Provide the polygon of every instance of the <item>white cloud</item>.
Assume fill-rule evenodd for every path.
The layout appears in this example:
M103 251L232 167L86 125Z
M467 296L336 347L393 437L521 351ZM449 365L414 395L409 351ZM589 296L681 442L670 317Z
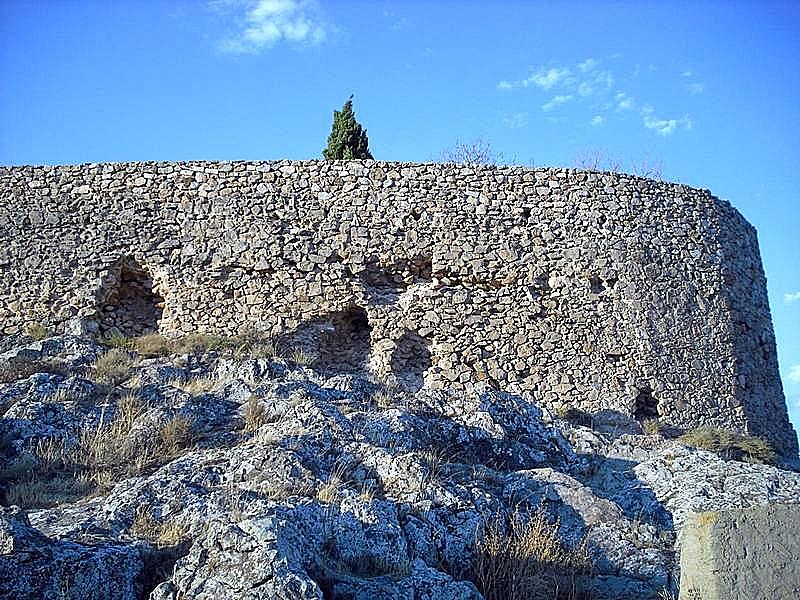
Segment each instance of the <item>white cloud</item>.
M551 68L546 70L542 69L523 82L526 87L532 83L545 90L549 90L556 85L568 79L570 75L570 70L565 68Z
M584 97L590 96L603 91L610 89L614 82L614 79L608 71L601 71L593 78L582 81L578 86L577 90L578 94Z
M688 89L691 95L696 95L702 93L704 90L704 84L696 82L688 85Z
M655 110L652 106L645 105L641 110L644 126L648 129L655 131L659 135L665 137L674 133L681 124L687 131L693 128L693 122L690 117L685 116L681 119L658 119L653 117Z
M498 89L505 91L521 88L527 88L533 85L545 90L549 90L555 86L572 80L570 70L565 68L558 68L554 67L548 69L542 68L537 71L525 79L514 81L503 80L498 83Z
M571 95L557 95L550 100L541 107L543 111L547 112L551 111L559 106L564 104L571 100L574 97Z
M633 99L624 92L621 91L616 93L614 99L616 103L616 107L617 111L624 111L633 109L635 104Z
M800 300L800 291L796 291L798 292L788 293L784 294L784 301L786 304L790 304Z
M800 364L796 365L790 367L787 379L793 383L800 384Z
M321 43L327 36L328 28L319 15L317 4L312 0L219 0L211 4L218 12L233 16L236 22L236 32L221 42L220 49L224 52L236 54L248 53L255 54L274 45L283 40L294 43L312 45Z
M526 127L528 125L529 117L528 112L519 112L517 113L508 114L503 116L503 123L508 127L512 129L517 129Z
M633 86L641 68L637 63L635 73L615 71L594 57L568 65L550 65L534 68L528 78L516 80L501 80L497 85L498 90L506 91L530 88L534 91L549 93L540 106L543 112L548 113L551 120L556 110L569 103L567 116L579 118L583 123L596 127L609 123L609 115L616 112L614 123L627 118L626 113L630 113L631 118L641 118L644 127L663 137L670 136L681 130L687 131L693 128L694 123L689 116L670 118L665 118L651 106L642 103L640 98L635 98L622 89ZM683 86L693 94L703 93L704 84L693 80L694 74L688 71L672 73L673 82ZM648 70L657 71L655 65L645 65ZM503 119L508 124L514 120Z

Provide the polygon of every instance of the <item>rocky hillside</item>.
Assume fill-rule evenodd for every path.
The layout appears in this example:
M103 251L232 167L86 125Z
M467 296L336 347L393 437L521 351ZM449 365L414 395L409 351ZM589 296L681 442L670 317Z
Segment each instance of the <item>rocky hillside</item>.
M170 343L155 336L138 340L112 339L115 349L87 338L66 335L34 341L28 337L4 338L0 352L0 598L120 599L241 598L330 599L671 598L678 581L676 546L686 511L800 502L800 474L773 466L735 461L667 439L654 427L645 435L639 423L614 413L552 415L535 404L537 399L488 388L476 393L426 390L408 394L353 375L322 376L303 364L306 357L258 340L194 337Z

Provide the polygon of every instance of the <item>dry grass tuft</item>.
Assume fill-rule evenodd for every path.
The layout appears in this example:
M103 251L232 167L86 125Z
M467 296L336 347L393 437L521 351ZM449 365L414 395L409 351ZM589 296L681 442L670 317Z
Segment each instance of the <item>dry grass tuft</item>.
M171 520L160 522L154 519L150 508L145 506L139 506L134 513L134 518L129 531L134 537L147 540L158 548L174 547L182 543L187 538L187 529L183 524L176 520Z
M658 419L647 419L642 422L643 431L649 435L656 435L661 433L662 426Z
M25 326L24 331L25 335L30 338L34 341L38 341L49 337L51 333L49 329L45 326L40 323L33 323Z
M191 418L177 414L163 422L158 432L158 449L164 458L173 458L181 454L183 450L190 446L193 441L193 424Z
M135 393L127 393L118 400L111 421L105 422L103 418L97 425L85 428L79 432L76 442L67 448L60 438L46 438L39 440L32 450L33 458L29 461L24 461L0 471L0 478L6 503L14 503L26 508L41 508L54 506L105 490L121 479L138 474L174 458L190 447L193 441L191 420L185 416L175 415L163 421L157 431L157 435L143 438L128 436L137 420L149 407Z
M244 432L251 433L257 431L263 425L268 422L266 410L262 401L257 395L251 395L244 410Z
M472 564L472 572L470 577L487 600L574 600L591 598L588 588L588 580L592 570L592 563L585 540L573 548L567 547L560 539L558 533L558 522L550 523L546 514L541 510L524 517L516 513L507 523L497 520L487 523L478 534L476 542L476 554Z
M314 357L299 348L295 348L292 352L290 357L290 361L296 365L305 366L310 366L314 361Z
M176 379L168 382L168 385L182 390L192 395L200 395L212 392L218 389L222 382L216 377L212 375L207 376L197 377L186 380Z
M387 409L392 408L396 390L388 388L383 388L375 391L372 395L372 400L375 404L377 406L382 409Z
M346 463L337 461L332 468L329 478L325 483L318 487L316 494L316 498L319 502L329 504L334 504L338 502L344 489L349 481L350 469Z
M134 365L134 361L130 353L122 349L117 348L113 348L102 355L95 360L92 366L94 374L94 380L98 383L114 386L118 385L127 379Z
M719 454L724 458L760 464L775 464L776 454L769 443L758 437L750 436L727 430L709 427L701 427L685 433L678 438L679 442L685 445L705 449Z

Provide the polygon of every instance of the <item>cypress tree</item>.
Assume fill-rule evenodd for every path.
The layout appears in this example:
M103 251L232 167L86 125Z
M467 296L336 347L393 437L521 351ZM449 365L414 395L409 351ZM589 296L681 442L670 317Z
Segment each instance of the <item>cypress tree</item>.
M352 94L340 111L334 111L332 130L328 138L328 147L323 151L323 155L326 160L348 159L374 159L369 150L367 133L356 120L352 107Z

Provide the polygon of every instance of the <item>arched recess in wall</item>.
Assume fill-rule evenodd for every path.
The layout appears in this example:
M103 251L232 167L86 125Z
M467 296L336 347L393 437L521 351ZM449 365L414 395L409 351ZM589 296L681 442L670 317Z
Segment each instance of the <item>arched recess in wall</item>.
M100 295L102 300L99 308L101 334L117 330L124 335L135 336L158 331L164 308L164 301L155 288L151 274L135 260L129 257L124 257L117 262L107 279L107 283Z
M334 375L338 373L353 373L366 371L371 351L371 328L366 311L362 307L352 306L340 311L332 312L299 326L292 337L292 344L313 357L312 367L325 374Z
M653 390L648 384L640 388L634 401L633 415L636 420L641 421L652 419L657 419L661 416L658 407L658 399L653 396Z
M408 331L397 340L395 349L391 358L391 369L399 386L408 391L415 392L423 387L426 373L432 366L432 358L430 350L430 343L424 338L414 332Z

